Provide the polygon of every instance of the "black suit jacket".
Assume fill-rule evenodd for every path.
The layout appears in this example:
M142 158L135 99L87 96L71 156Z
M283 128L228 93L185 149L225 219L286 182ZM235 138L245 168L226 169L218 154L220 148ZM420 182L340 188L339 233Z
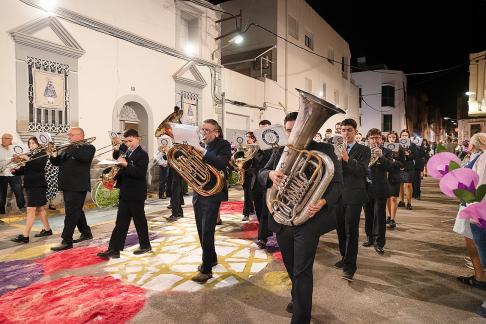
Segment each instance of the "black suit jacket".
M221 138L217 138L206 147L206 152L203 157L203 162L208 164L214 167L218 170L223 172L224 178L225 183L222 191L212 196L206 197L201 196L194 192L193 200L202 199L208 199L212 201L228 201L228 191L227 184L228 172L227 170L231 156L231 146L229 142ZM214 185L211 181L208 186L212 186Z
M128 163L127 167L121 167L115 178L117 181L117 186L120 190L120 199L127 201L144 201L147 196L147 183L146 178L149 160L148 154L139 145L126 159Z
M368 183L368 194L370 198L377 199L385 199L390 196L390 192L389 185L387 177L387 173L392 169L393 163L392 151L381 147L383 154L375 164L371 166L369 171L370 179L371 183Z
M27 161L25 166L22 167L15 171L13 174L17 176L20 175L24 175L24 188L38 188L47 187L47 184L45 176L45 167L47 160L47 156L39 158L39 156L45 154L42 152L31 157L31 160Z
M260 191L265 190L266 187L262 187L259 182L258 179L258 174L261 169L263 169L269 160L274 150L270 149L266 149L268 150L258 150L254 157L252 165L250 169L248 170L252 172L251 185L251 189L254 191Z
M392 165L388 173L388 180L390 184L397 184L401 183L400 169L402 169L405 161L404 149L400 145L398 152L392 152Z
M366 190L366 179L371 153L370 148L356 142L349 152L349 160L346 162L342 161L343 176L344 186L342 195L343 201L342 199L343 204L362 204L368 201L368 196Z
M326 205L309 220L298 226L310 226L311 230L314 234L319 236L333 230L337 227L335 214L338 201L341 196L343 186L342 167L340 162L334 152L334 147L330 144L311 141L311 142L306 149L319 151L329 156L333 162L335 171L334 172L334 176L322 197L327 201ZM258 179L260 184L268 188L272 187L272 183L268 176L271 170L275 170L283 150L282 147L279 151L275 151L266 165L259 173ZM269 229L276 233L280 232L285 225L276 222L273 217L269 215L268 223Z
M51 157L50 162L54 165L59 166L59 189L65 191L91 191L90 180L90 168L96 150L94 146L90 144L86 144L63 151L56 157Z
M416 170L422 171L424 169L425 165L426 155L426 151L424 147L423 142L421 146L414 146L416 147L415 154L415 159L414 163L415 169Z

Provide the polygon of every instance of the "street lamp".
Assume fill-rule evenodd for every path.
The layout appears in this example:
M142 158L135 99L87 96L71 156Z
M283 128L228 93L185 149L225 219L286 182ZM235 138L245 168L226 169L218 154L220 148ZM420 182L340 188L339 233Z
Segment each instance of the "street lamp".
M452 118L445 116L447 117L443 117L444 120L449 120Z
M475 95L476 93L471 91L467 91L465 94L468 96Z
M238 34L236 35L228 41L228 43L220 47L218 47L214 50L212 51L211 55L211 59L214 60L214 55L216 51L221 50L233 44L239 45L243 43L244 39L243 35L242 34Z

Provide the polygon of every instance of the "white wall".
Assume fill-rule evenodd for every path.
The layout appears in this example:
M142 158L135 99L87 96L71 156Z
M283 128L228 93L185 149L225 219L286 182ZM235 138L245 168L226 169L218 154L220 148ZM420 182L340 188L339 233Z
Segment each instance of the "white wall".
M374 71L354 72L352 76L356 83L362 90L363 102L362 101L361 114L362 124L360 130L364 137L371 128L382 129L382 125L383 115L388 114L392 115L393 130L399 133L406 126L405 113L405 101L404 94L406 91L406 77L402 71L388 70L378 70ZM395 86L395 107L381 107L381 93L383 84L389 84Z

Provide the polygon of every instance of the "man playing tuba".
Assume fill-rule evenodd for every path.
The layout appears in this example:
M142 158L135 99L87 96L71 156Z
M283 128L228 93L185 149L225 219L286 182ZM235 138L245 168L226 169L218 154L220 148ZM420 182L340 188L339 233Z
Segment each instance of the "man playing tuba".
M283 258L284 263L292 283L291 295L293 300L286 307L288 313L293 313L291 323L310 323L312 306L313 276L312 272L314 260L320 236L336 228L335 211L336 205L340 197L342 188L342 175L341 164L334 152L333 146L326 143L318 143L311 141L305 149L319 151L330 157L334 166L334 176L322 197L316 203L309 206L308 213L309 220L298 226L290 226L277 223L273 217L269 215L269 228L276 233L277 239ZM272 186L280 186L284 179L284 174L280 171L274 171L280 158L283 149L273 153L267 164L259 173L258 179L262 185L268 188ZM284 127L288 136L291 132L297 118L297 112L292 112L285 117Z
M217 264L217 257L215 249L214 239L216 223L221 202L228 200L228 191L226 183L221 191L208 196L199 195L195 190L193 198L193 205L198 233L202 249L202 263L198 268L198 274L191 279L200 283L204 283L212 277L212 267ZM231 155L231 146L229 142L223 139L221 128L215 119L207 119L202 124L200 130L202 135L202 139L207 147L195 146L194 148L202 153L203 156L202 161L224 173L227 180L227 169Z

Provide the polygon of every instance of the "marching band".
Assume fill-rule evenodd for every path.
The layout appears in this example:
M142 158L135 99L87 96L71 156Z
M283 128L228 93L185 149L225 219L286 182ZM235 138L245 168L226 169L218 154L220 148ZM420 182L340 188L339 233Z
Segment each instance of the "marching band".
M286 309L292 316L292 323L309 323L311 318L313 279L312 268L320 236L332 230L337 229L341 259L334 266L342 271L342 279L352 282L357 269L359 226L361 212L364 208L366 241L361 244L366 247L373 247L378 254L385 254L386 228L395 229L398 206L412 209L412 198L420 199L420 178L428 153L424 142L413 143L408 130L402 130L399 137L394 130L386 134L375 128L362 138L355 120L345 119L335 125L335 131L326 129L324 139L318 131L330 116L344 112L326 101L301 91L301 106L299 111L287 114L283 124L289 143L284 147L275 144L269 149L262 149L259 145L264 139L255 137L256 132L247 132L245 141L232 156L230 143L223 138L221 126L213 119L204 120L199 129L202 140L200 145L183 143L174 138L173 128L181 124L182 111L178 106L158 127L155 135L160 139L160 147L154 160L160 168L161 183L158 198L165 198L169 188L171 215L166 221L172 222L183 216L183 183L187 182L194 190L193 203L197 229L202 250L202 262L192 280L202 284L212 278L212 269L218 262L215 246L215 233L221 202L228 200L228 169L230 165L241 173L240 182L243 186L245 202L242 221L247 221L251 213L255 212L259 225L256 245L261 249L267 249L267 239L275 233L285 267L292 282L291 299ZM18 187L19 175L23 175L27 196L27 220L23 232L12 240L17 243L28 243L33 222L38 212L44 228L36 237L53 235L46 216L47 192L46 163L59 167L58 184L63 193L66 213L60 245L50 248L54 251L69 249L76 243L94 238L83 211L86 194L91 190L90 169L96 150L81 128L75 127L68 130L69 144L62 146L47 145L41 147L35 136L28 140L30 152L8 155L13 135L3 134L0 151L2 155L1 196L0 213L4 213L7 183L11 185L16 195L19 209L25 208L22 192ZM113 161L108 178L119 191L119 198L116 222L106 251L97 254L104 259L119 258L124 245L130 223L133 218L140 245L134 254L152 252L144 209L147 193L146 176L150 161L147 152L140 146L140 136L135 129L127 129L121 138L113 137ZM258 124L260 129L271 126L271 121L263 120ZM310 108L323 115L320 119L309 113ZM78 239L72 239L76 226L81 234Z

